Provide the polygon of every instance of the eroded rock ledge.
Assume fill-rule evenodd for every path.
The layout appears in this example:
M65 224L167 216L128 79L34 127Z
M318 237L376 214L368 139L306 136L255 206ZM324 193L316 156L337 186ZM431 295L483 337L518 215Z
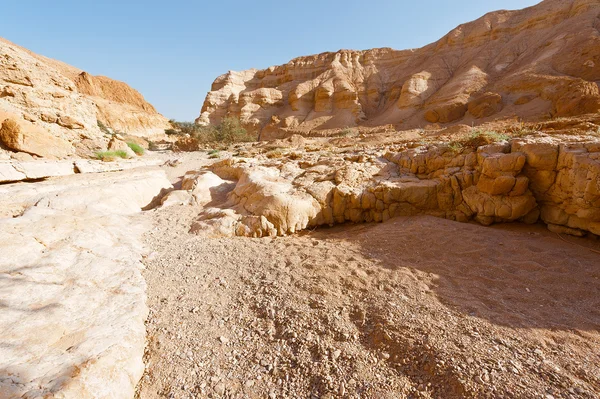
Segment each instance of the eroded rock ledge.
M600 233L600 142L567 143L548 137L520 139L474 148L455 149L447 145L423 147L370 155L328 155L309 153L299 159L281 161L246 159L229 159L216 163L208 170L188 173L183 183L183 191L173 192L166 200L166 204L175 201L197 203L203 210L191 230L204 234L250 236L254 237L283 235L322 225L350 222L384 221L393 217L425 214L465 222L473 220L485 225L516 221L535 223L540 219L553 230L573 234ZM226 200L220 200L229 189Z
M20 183L0 186L0 207L5 215L0 217L0 289L2 295L0 310L0 399L19 398L132 398L136 384L145 369L142 360L145 343L144 323L147 313L145 301L145 282L140 273L142 250L141 235L145 226L133 222L130 215L147 205L163 189L171 186L163 171L155 170L134 170L92 176L75 175L36 183Z
M53 177L66 176L79 173L95 173L119 171L146 166L156 166L163 162L161 159L153 158L145 159L123 160L112 162L105 162L85 159L65 160L61 161L49 160L39 160L22 162L16 161L0 161L0 183L11 183L26 180L33 180Z

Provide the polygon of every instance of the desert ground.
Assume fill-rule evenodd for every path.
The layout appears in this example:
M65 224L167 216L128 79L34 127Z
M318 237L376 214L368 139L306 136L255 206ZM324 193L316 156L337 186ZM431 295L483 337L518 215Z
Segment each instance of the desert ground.
M382 224L348 225L316 229L285 237L249 238L208 238L189 233L198 209L180 205L146 212L139 217L152 219L153 228L144 235L150 251L144 261L150 311L147 323L148 345L145 356L146 370L138 389L138 398L265 398L395 398L399 397L448 398L593 398L598 396L600 364L600 240L554 234L541 225L505 224L492 227L460 223L427 216L399 217ZM175 184L186 162L168 171Z
M0 37L0 399L266 399L417 399L600 399L600 2L596 0L545 0L522 10L499 10L458 26L436 41L417 49L342 50L298 57L280 65L217 75L196 114L182 122L163 115L130 85L56 61ZM192 95L153 77L150 84L162 100L176 97L180 109ZM160 71L163 80L180 77L174 57L160 56L172 69ZM151 74L162 68L136 70L127 63L128 73ZM184 53L210 58L200 45ZM196 75L185 79L185 90L195 87ZM226 62L240 65L232 49ZM162 44L150 46L154 55L163 48Z

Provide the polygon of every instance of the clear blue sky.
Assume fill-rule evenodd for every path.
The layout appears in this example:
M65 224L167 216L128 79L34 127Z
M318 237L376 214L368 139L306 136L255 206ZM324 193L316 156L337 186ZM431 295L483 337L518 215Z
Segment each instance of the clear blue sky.
M380 0L229 1L153 0L140 1L90 0L2 0L0 35L37 53L60 60L96 75L103 75L126 82L138 90L166 117L190 121L197 117L206 94L215 78L229 70L261 68L284 63L294 57L342 49L366 49L380 47L400 49L420 47L438 39L459 24L475 19L490 11L501 9L518 9L536 4L540 0L418 0L414 1Z

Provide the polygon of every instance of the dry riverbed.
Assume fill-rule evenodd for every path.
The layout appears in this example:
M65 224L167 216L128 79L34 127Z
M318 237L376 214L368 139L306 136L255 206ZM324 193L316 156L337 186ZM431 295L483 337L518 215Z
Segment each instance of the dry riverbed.
M397 218L382 224L340 226L281 238L203 238L187 232L198 211L188 205L148 211L138 217L150 218L155 226L144 236L150 251L145 261L149 311L146 372L138 388L138 398L564 398L598 398L600 390L600 245L597 240L560 237L541 226L502 225L490 228L429 217Z

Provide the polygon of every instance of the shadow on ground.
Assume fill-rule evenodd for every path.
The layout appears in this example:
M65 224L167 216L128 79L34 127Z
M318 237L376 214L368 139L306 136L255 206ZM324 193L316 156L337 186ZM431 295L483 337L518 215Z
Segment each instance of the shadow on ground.
M333 238L342 238L359 244L364 255L374 260L383 267L401 272L409 270L429 286L442 302L464 313L488 320L497 325L521 328L540 328L596 331L600 330L600 254L600 240L560 237L548 231L541 225L529 226L514 224L486 227L424 216L420 217L400 217L379 225L362 225L351 228L323 230L318 234Z

